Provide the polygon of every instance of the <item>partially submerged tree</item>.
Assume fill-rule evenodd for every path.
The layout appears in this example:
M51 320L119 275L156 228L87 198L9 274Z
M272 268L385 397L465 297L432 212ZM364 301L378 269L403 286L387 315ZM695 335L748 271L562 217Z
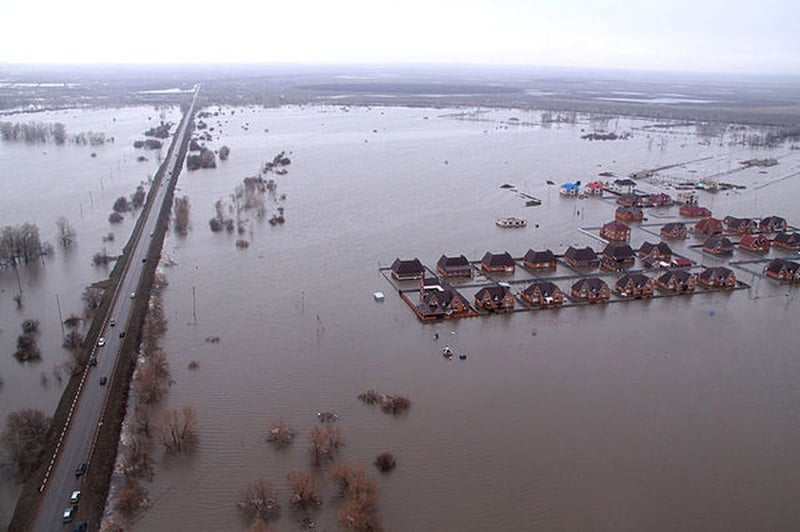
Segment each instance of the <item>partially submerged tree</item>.
M279 420L271 425L268 431L267 430L266 441L267 441L277 448L284 448L292 443L297 432L296 430L291 427L285 422L283 420Z
M196 424L197 424L196 413L194 409L187 406L180 410L174 409L169 409L163 412L162 418L161 435L161 442L169 452L178 453L189 451L197 441Z
M290 495L290 501L293 506L297 508L304 509L321 505L321 499L316 485L314 476L311 472L303 471L293 471L288 474L287 479L287 485Z
M17 349L14 353L14 357L20 362L38 361L41 357L41 352L37 345L37 341L39 333L39 324L38 320L24 320L21 326L23 333L17 337Z
M130 211L131 207L129 202L127 198L123 196L119 196L115 201L112 208L114 212L118 213L122 213Z
M189 196L184 196L176 199L175 198L173 211L174 217L174 227L177 234L184 235L188 232L190 209Z
M393 470L396 466L396 460L394 456L391 452L382 452L376 456L374 464L380 471L385 473Z
M76 235L75 231L68 220L65 216L61 216L55 221L58 231L57 237L59 242L65 249L70 247L73 243Z
M102 302L104 293L104 290L98 287L90 286L85 289L81 297L84 302L84 313L87 317L92 315Z
M8 414L5 431L0 435L0 446L2 450L2 465L10 470L18 482L24 482L38 469L41 464L52 420L44 415L43 411L32 409L25 409Z
M136 478L126 475L124 479L117 495L116 510L126 517L130 517L133 513L145 505L147 498L147 491Z
M265 522L277 519L281 513L281 506L270 485L262 479L258 479L243 490L237 505L244 515L250 520L260 519Z
M321 465L324 461L330 461L334 460L343 442L340 430L330 425L314 426L311 431L310 438L309 454L313 465L317 466Z

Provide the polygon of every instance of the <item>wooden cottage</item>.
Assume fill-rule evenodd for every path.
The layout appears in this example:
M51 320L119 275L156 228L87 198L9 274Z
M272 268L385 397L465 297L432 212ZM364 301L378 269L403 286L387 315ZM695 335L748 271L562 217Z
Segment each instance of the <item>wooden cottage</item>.
M655 285L659 288L665 291L669 291L679 293L693 293L697 285L697 276L685 270L671 270L658 277L655 281Z
M608 244L604 249L601 256L601 267L610 271L620 271L625 267L631 265L635 262L635 255L633 250L629 244Z
M523 263L525 267L537 270L551 270L556 268L557 264L557 260L553 252L549 249L542 251L536 251L529 249L523 258Z
M673 200L668 194L662 193L648 195L645 199L646 205L657 207L664 207L673 205Z
M511 291L508 287L499 285L495 285L482 288L475 294L475 306L480 309L495 312L501 312L510 310L514 308L515 300Z
M574 267L597 267L599 264L599 259L596 252L591 247L577 248L570 246L566 251L564 255L564 260Z
M514 273L516 265L509 252L497 253L486 252L481 262L481 268L484 272L499 273Z
M561 306L564 301L564 295L560 288L555 283L548 281L539 281L531 284L520 293L520 297L530 305L535 307L546 308Z
M786 232L776 233L773 244L775 246L794 251L800 251L800 233L793 232L791 233Z
M672 258L672 251L668 244L661 242L655 244L648 242L644 242L637 251L637 254L643 259L654 261L659 261L670 262Z
M468 315L472 312L467 300L453 288L449 285L440 281L436 278L425 278L419 283L421 284L419 304L416 307L417 315L423 320L427 320L453 318Z
M787 223L786 219L778 216L767 216L769 217L762 218L759 223L759 229L763 232L767 233L771 233L785 231L787 228Z
M467 258L463 255L450 257L445 255L442 255L437 263L437 270L443 277L471 277L472 273L472 268Z
M681 222L675 222L666 224L661 228L660 233L660 237L667 239L681 239L687 237L687 229L685 224Z
M637 195L633 194L622 194L617 198L616 203L622 207L627 207L640 206L640 199Z
M707 208L698 205L693 203L686 203L679 208L679 214L684 217L703 218L712 217L712 211Z
M626 242L630 236L630 228L625 224L617 220L614 220L603 225L600 232L600 236L610 241Z
M416 258L409 260L402 260L398 258L393 263L391 267L392 276L398 281L422 279L425 273L425 269L419 260Z
M711 288L716 288L731 289L735 288L737 283L733 271L723 266L719 266L715 267L710 267L703 271L698 277L698 284Z
M582 300L590 303L605 302L610 298L610 289L607 283L598 277L582 278L572 285L571 290L571 297L577 300Z
M702 219L696 223L694 230L695 234L708 236L723 233L724 229L723 221L712 217L708 217Z
M641 221L644 216L643 210L641 208L633 206L622 206L617 208L615 212L615 216L616 220L627 221Z
M718 256L727 255L732 255L734 246L729 238L718 235L711 235L703 243L702 251Z
M751 234L756 232L758 228L757 224L754 220L747 218L738 218L731 216L725 216L724 222L729 231L739 234Z
M776 280L783 282L795 283L800 282L800 264L796 262L778 258L776 258L764 267L764 275Z
M741 238L738 244L739 247L745 250L756 253L766 253L769 251L771 244L770 240L761 234L744 234Z
M640 273L630 273L620 277L615 284L615 289L622 297L633 298L652 297L655 290L655 284L653 280L647 276Z

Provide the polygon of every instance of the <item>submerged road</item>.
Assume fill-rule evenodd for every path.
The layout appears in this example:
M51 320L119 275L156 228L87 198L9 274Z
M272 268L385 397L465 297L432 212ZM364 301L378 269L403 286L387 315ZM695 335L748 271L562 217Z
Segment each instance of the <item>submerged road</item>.
M133 318L134 301L149 294L137 294L147 261L158 260L161 249L151 249L151 241L171 182L177 179L183 162L180 148L186 137L199 90L196 85L191 104L175 134L174 140L157 178L152 185L150 193L152 200L141 214L143 218L129 244L127 263L112 295L111 306L102 326L98 343L90 349L89 354L97 358L96 366L87 365L82 373L79 390L69 412L69 416L53 456L48 458L47 474L39 490L43 493L32 529L41 532L65 529L71 530L72 524L65 524L64 513L71 508L70 495L75 490L82 490L82 481L87 474L78 475L78 468L90 464L99 426L103 416L111 387L119 385L113 378L128 324Z

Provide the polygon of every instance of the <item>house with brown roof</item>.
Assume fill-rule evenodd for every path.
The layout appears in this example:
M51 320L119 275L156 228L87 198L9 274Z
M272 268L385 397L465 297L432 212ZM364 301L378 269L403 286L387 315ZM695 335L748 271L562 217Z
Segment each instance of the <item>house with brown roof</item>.
M759 253L763 254L769 251L771 244L770 240L762 234L748 234L743 235L739 241L738 246L743 249L755 253Z
M707 235L721 234L724 230L724 226L721 220L712 217L708 217L702 219L695 224L694 231L697 235Z
M621 206L616 209L615 214L615 219L623 221L641 221L644 216L643 210L641 208L633 206Z
M423 320L444 319L468 315L472 312L467 300L451 286L434 278L427 277L420 280L420 293L419 302L416 308L418 316Z
M588 278L583 278L574 283L571 288L571 297L577 300L582 300L590 303L605 302L610 298L610 289L607 283L598 277L590 277Z
M391 267L392 276L399 281L423 279L425 272L425 270L421 262L416 258L409 260L402 260L398 257L393 263Z
M549 308L561 306L564 300L564 295L561 289L555 283L548 281L538 281L531 284L520 293L520 297L531 306L543 308Z
M655 281L655 285L659 288L665 291L670 291L678 293L693 293L697 285L697 276L685 270L671 270L658 277Z
M735 275L732 270L722 266L718 266L716 267L710 267L703 271L698 277L698 283L703 286L714 288L732 289L735 288L737 283Z
M667 194L663 193L649 194L645 199L645 204L650 206L659 207L664 207L673 205L673 199Z
M515 300L511 291L507 286L497 285L492 285L480 289L475 295L474 300L477 308L494 312L501 312L510 310L514 308Z
M777 258L770 262L767 266L765 266L763 271L765 275L771 278L782 282L795 283L800 282L800 263L783 259Z
M672 257L672 251L668 244L664 242L659 242L655 244L645 241L636 252L642 259L646 259L652 261L661 261L670 262Z
M726 237L718 235L711 235L703 243L702 251L718 256L727 255L732 255L734 246L732 242Z
M528 268L538 270L551 270L557 268L557 260L553 252L549 249L542 251L536 251L529 249L523 257L523 265Z
M625 207L640 206L640 199L638 195L632 194L622 194L616 199L616 203L620 206Z
M471 277L472 273L472 268L468 260L464 255L454 256L450 256L442 255L437 263L437 270L443 277Z
M679 208L679 215L686 217L712 217L712 211L707 208L698 205L693 203L686 203Z
M484 272L499 273L514 273L516 264L508 251L501 253L495 253L487 252L484 256L481 262L481 268Z
M597 267L599 264L599 259L596 252L591 247L577 248L571 246L565 251L564 258L572 267Z
M772 244L775 246L794 251L800 251L800 233L792 232L793 233L783 232L776 234Z
M647 276L640 273L630 273L622 276L615 282L615 290L621 297L633 298L652 297L655 290L655 284L653 280Z
M759 222L759 228L762 232L769 233L785 231L787 228L787 223L786 219L775 215L762 218Z
M731 216L725 216L724 222L730 232L731 231L740 234L745 234L757 232L758 226L754 220L747 218L739 218Z
M624 242L628 240L630 236L630 228L625 224L617 220L614 220L603 225L600 232L600 236L610 241L615 241Z
M604 249L601 256L601 267L610 271L621 271L624 267L632 265L635 261L635 255L633 250L629 244L612 244L607 245Z
M663 226L660 231L660 237L667 239L681 239L687 237L687 229L684 223L680 222L674 222L672 223L668 223Z

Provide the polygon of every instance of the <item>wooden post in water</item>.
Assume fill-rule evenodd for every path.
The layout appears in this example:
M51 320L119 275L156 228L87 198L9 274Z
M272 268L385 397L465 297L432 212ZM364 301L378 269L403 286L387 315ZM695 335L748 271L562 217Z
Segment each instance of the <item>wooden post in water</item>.
M196 288L194 285L192 288L192 304L193 318L195 324L197 322L196 311Z
M62 338L65 337L64 322L61 309L59 295L60 294L56 293L56 298L58 314L62 333Z

